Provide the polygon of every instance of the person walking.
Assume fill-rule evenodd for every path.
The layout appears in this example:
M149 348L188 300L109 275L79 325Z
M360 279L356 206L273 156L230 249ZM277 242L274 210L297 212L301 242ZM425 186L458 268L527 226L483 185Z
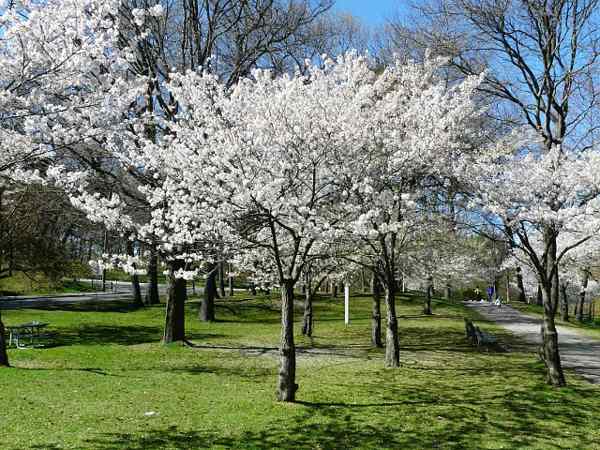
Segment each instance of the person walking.
M487 292L488 302L492 302L492 300L494 292L494 288L491 284L489 287L488 285Z

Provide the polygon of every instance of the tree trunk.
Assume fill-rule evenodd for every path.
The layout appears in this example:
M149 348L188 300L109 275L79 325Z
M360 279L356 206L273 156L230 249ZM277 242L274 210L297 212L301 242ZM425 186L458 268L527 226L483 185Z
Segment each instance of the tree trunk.
M575 312L576 318L579 322L583 322L583 310L585 302L586 293L587 287L589 280L589 273L586 271L584 274L582 282L582 286L579 297L579 301L576 305Z
M383 346L381 334L381 286L376 276L373 274L372 283L372 326L371 341L373 346L378 348L382 348Z
M445 299L446 301L450 301L451 299L451 286L448 282L445 287Z
M133 301L134 305L139 307L144 305L142 298L141 289L139 280L139 276L137 274L133 274L131 279L132 285L133 297Z
M363 295L366 291L366 278L364 269L361 269L361 292Z
M544 230L544 244L547 249L546 258L546 272L545 281L543 287L543 306L542 341L542 349L541 353L547 370L547 383L559 388L566 385L561 363L558 344L558 335L555 324L555 316L559 300L559 285L556 255L557 251L556 234L552 228L546 227Z
M233 277L231 274L232 272L232 268L230 263L229 268L229 272L230 274L228 276L228 284L229 296L232 297L234 296Z
M311 281L309 277L307 277L306 283L304 291L305 296L304 311L303 319L302 334L306 336L312 336L313 322L313 306L312 302L313 298L312 292Z
M146 294L145 303L149 305L159 304L160 302L158 284L158 252L156 246L152 244L150 251L148 266L148 286Z
M543 299L542 287L541 287L540 283L538 283L538 287L537 294L536 303L538 306L542 306L544 302Z
M431 315L432 313L431 306L431 302L433 287L433 280L431 276L430 275L427 279L426 290L426 294L425 301L423 307L423 314L427 315Z
M337 298L338 294L338 284L336 280L333 285L333 297L336 298Z
M186 280L180 278L176 278L174 274L180 269L184 268L185 262L181 260L175 260L170 263L169 284L169 289L167 301L165 325L163 340L165 344L185 340L185 302L187 295Z
M224 263L222 260L219 264L219 293L221 298L225 298L226 297L225 284L225 276Z
M211 322L215 320L215 314L216 280L218 268L216 264L211 264L208 270L209 270L204 290L203 300L201 304L199 317L201 321L207 322Z
M298 386L295 381L296 363L295 349L293 328L294 298L294 280L285 279L281 284L281 319L282 323L280 347L280 367L278 379L277 396L277 400L285 402L291 402L295 401L295 396Z
M547 371L547 382L552 385L558 387L566 385L562 368L558 345L558 335L555 324L554 316L551 311L551 307L548 303L547 298L552 298L551 287L546 288L548 289L544 289L544 313L542 327L542 345L541 352Z
M522 268L518 267L516 269L517 284L518 290L518 300L521 302L526 302L526 295L523 280L521 269Z
M0 367L9 367L9 361L6 347L5 330L1 315L1 310L0 312Z
M387 310L386 346L385 359L385 367L399 367L399 343L398 326L395 305L395 280L394 280L393 272L386 275L385 298Z
M139 307L143 306L143 303L141 291L138 273L134 273L131 278L132 285L133 303L135 306ZM129 241L127 243L127 251L129 256L134 256L134 247L133 242ZM135 264L132 265L135 271L137 268Z
M561 316L562 320L567 321L569 321L569 306L567 292L567 288L566 284L562 283L560 288L561 290Z
M102 273L102 291L105 292L106 290L106 282L107 272L105 268L103 268ZM108 238L108 232L106 229L104 235L103 250L103 254L107 254Z

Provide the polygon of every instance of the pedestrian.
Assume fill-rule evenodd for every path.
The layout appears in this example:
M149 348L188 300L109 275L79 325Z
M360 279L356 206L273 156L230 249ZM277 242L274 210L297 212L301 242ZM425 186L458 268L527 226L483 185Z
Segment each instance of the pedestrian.
M474 291L475 295L475 300L477 301L481 300L481 292L479 288L477 286Z
M494 288L491 284L489 287L488 285L487 292L488 302L492 302L492 300L494 292Z

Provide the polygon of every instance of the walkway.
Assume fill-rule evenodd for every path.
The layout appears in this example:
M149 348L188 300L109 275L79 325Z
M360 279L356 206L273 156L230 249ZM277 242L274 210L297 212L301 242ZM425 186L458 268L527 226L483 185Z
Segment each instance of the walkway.
M557 325L562 363L564 367L573 369L579 374L593 383L600 383L600 340L595 340L584 335L576 329ZM539 344L541 340L540 330L541 326L541 318L526 315L510 307L505 305L500 308L485 303L463 302L466 306L476 310L485 318L495 322L516 335L520 336L527 342Z

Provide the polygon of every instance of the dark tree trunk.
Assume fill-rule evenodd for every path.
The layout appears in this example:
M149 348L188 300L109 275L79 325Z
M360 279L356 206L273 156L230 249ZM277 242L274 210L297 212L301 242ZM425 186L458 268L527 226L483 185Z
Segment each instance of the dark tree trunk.
M152 244L150 251L148 266L148 286L145 301L147 305L152 305L161 303L160 302L158 284L158 252L156 246Z
M233 277L231 274L232 273L232 269L230 265L229 269L230 275L229 273L228 280L228 284L229 296L232 297L234 296Z
M139 279L138 274L134 273L131 278L132 285L133 303L135 306L139 307L143 306L143 303L141 291ZM134 257L134 246L132 241L127 241L127 247L128 255ZM138 268L134 264L133 266L134 270Z
M561 284L561 316L562 320L567 321L569 321L569 305L567 293L567 288L566 284Z
M450 301L452 296L451 290L451 286L448 282L445 287L445 299L446 301Z
M107 271L108 270L104 269L103 268L101 277L102 281L102 291L104 292L106 291ZM103 254L106 254L108 251L108 232L106 229L104 233L103 250Z
M312 336L313 324L313 296L310 277L307 277L306 283L304 291L305 298L303 319L302 334L306 336Z
M371 342L374 347L379 348L383 347L381 332L381 286L376 276L373 274L372 283L372 325Z
M0 313L0 367L9 367L9 361L7 352L7 348L5 336L5 330L4 325L2 321L1 310Z
M516 269L517 284L518 290L518 300L521 302L526 302L526 295L523 280L521 269L522 268L518 267Z
M215 320L215 314L216 280L218 267L214 264L211 264L208 269L209 270L204 290L203 300L201 304L199 317L201 321L207 322L211 322Z
M132 283L133 298L133 302L135 306L143 306L144 304L142 298L141 289L139 280L139 276L137 274L133 274L131 279Z
M547 371L547 382L552 385L558 387L566 385L562 368L558 345L558 335L555 324L554 316L550 310L551 309L546 299L552 297L551 286L544 290L544 314L542 326L542 345L541 352Z
M225 284L225 276L224 263L225 262L221 261L218 266L219 268L219 293L221 298L225 298L226 297Z
M557 253L556 236L554 230L547 226L544 232L544 244L547 249L546 258L546 272L545 281L543 287L543 302L542 347L541 352L547 371L547 383L557 387L561 387L566 385L561 363L558 344L558 335L555 324L555 316L559 300L559 285L556 255Z
M386 274L385 298L387 310L386 340L385 363L385 367L399 367L400 363L399 358L399 344L398 325L395 306L395 282L393 272Z
M181 260L175 260L170 263L169 283L169 287L166 310L165 326L163 339L163 343L167 344L172 342L183 341L185 338L185 302L187 295L186 281L180 278L176 278L174 274L180 269L184 268L185 262Z
M278 379L277 396L277 400L285 402L291 402L295 401L295 396L298 386L295 381L296 363L295 349L293 328L294 298L294 280L285 279L281 284L281 319L282 323L280 347L280 367Z
M579 322L583 322L583 310L585 302L586 293L587 287L589 280L589 272L585 271L582 283L582 288L580 292L579 299L576 305L575 312L576 318Z
M423 307L423 314L428 315L432 315L431 302L433 291L433 280L431 276L430 275L427 279L425 301Z
M338 294L338 285L336 281L333 285L333 297L336 298L337 298Z
M366 291L366 278L364 269L361 269L361 292L363 295Z

